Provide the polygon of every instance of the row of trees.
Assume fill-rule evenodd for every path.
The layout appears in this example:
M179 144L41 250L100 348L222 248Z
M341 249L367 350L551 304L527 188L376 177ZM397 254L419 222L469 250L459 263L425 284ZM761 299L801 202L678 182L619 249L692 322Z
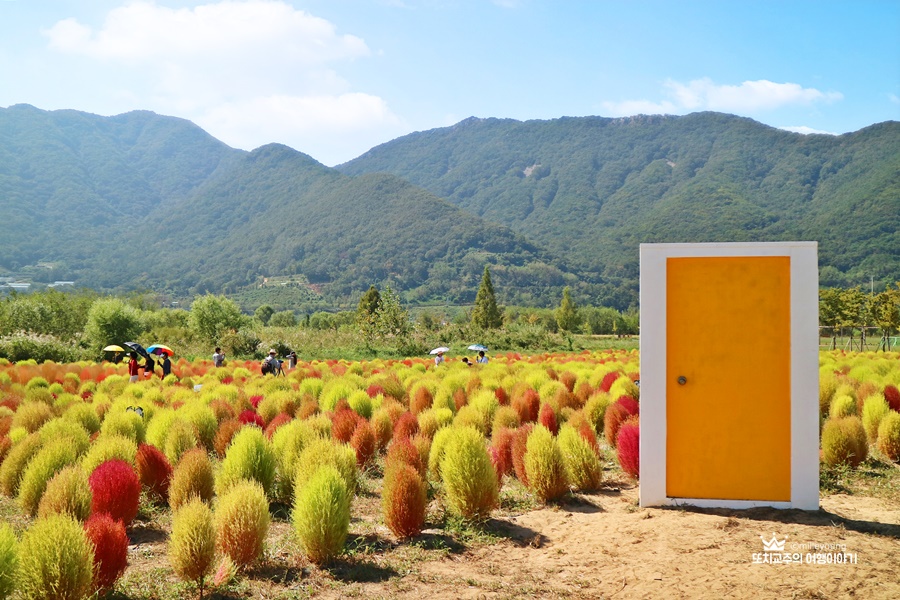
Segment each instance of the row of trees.
M852 288L826 288L819 291L819 318L820 324L832 338L832 348L836 347L838 338L843 331L849 333L851 347L854 342L855 334L859 332L858 346L861 350L866 344L866 331L877 327L881 335L877 346L884 351L890 348L890 337L900 331L900 283L896 283L894 288L889 288L879 293L863 291L859 286Z

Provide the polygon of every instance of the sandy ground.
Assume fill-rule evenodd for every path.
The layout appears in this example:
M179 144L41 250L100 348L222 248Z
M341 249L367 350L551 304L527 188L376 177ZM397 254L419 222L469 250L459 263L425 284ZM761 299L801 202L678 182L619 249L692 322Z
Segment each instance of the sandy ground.
M580 496L575 503L537 510L493 524L507 537L502 542L415 565L413 572L391 584L368 584L352 591L364 597L511 598L524 597L621 598L900 598L900 508L872 498L842 495L823 497L820 511L757 509L743 511L686 509L641 509L636 506L637 488ZM785 540L785 550L801 554L803 563L754 563L754 557L765 561L761 536L768 539ZM844 555L856 564L807 564L806 554ZM349 596L350 590L335 589L327 596Z
M741 511L714 509L668 508L641 509L637 505L637 488L628 486L575 497L567 503L491 520L488 526L493 541L461 544L435 528L412 541L398 542L383 525L358 519L351 527L348 556L323 570L298 561L290 540L290 523L283 521L273 523L268 559L228 593L213 593L213 598L530 598L824 598L900 599L900 506L886 500L864 496L834 495L822 497L820 511L757 509ZM143 597L170 597L174 577L157 569L165 563L165 533L134 529L129 571L143 579L142 587L160 578L158 594L146 589ZM761 537L785 541L785 551L801 561L773 565L774 552L766 558ZM822 554L826 564L809 564L807 555ZM853 563L834 564L836 554Z

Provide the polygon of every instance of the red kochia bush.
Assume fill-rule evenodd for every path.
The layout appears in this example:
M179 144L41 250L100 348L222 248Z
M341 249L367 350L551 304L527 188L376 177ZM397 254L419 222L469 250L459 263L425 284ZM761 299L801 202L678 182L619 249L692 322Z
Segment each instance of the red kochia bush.
M387 469L384 478L382 497L382 509L385 523L394 534L401 538L414 536L420 534L424 525L427 502L427 496L425 483L419 471L407 464L396 464ZM408 444L408 440L403 441Z
M527 486L528 484L528 479L526 471L524 458L527 450L527 439L535 425L529 423L518 428L515 432L511 446L511 453L514 470L519 481Z
M498 401L498 403L502 406L508 405L510 401L509 396L505 389L501 387L497 387L494 391L495 396Z
M116 582L126 569L128 563L127 559L128 539L124 524L105 513L99 513L90 517L84 526L87 537L94 545L94 586L95 590L103 591L112 589Z
M332 420L332 435L334 439L341 443L349 443L358 423L362 419L356 412L349 408L337 410L333 415Z
M621 426L619 430L617 442L617 457L622 470L635 479L639 479L639 419L636 415L628 418Z
M385 472L395 467L400 464L406 464L412 466L419 474L424 474L426 465L423 464L420 453L409 437L395 437L389 446L385 461Z
M884 386L883 394L885 399L891 409L897 412L900 412L900 391L894 384L888 384Z
M600 387L600 391L605 392L609 392L612 385L622 374L616 371L611 372L606 374L601 381Z
M546 427L554 436L558 434L558 424L555 413L552 406L548 403L544 403L541 407L539 413L538 422Z
M217 455L220 459L224 457L233 437L236 433L243 426L242 422L235 418L227 419L221 423L214 438L213 445Z
M638 414L639 410L639 403L632 398L627 396L622 396L615 402L608 407L604 416L604 430L606 439L610 446L616 447L616 441L620 426L628 417Z
M264 431L265 437L270 440L271 440L276 430L283 425L293 420L293 416L286 413L280 413L274 417L267 426Z
M92 503L92 514L107 513L113 518L122 522L126 526L134 519L138 511L141 487L139 478L129 463L119 459L113 459L103 463L97 467L89 477L89 485L93 494Z
M512 447L513 441L515 437L515 430L506 427L502 427L493 431L492 435L491 446L498 453L497 464L503 467L502 474L508 474L513 472Z
M350 445L354 450L356 454L357 464L361 466L365 465L371 459L375 452L376 448L376 438L373 428L367 420L360 418L353 434L350 440Z
M591 448L598 457L600 456L600 450L595 430L587 420L582 420L578 427L578 432L585 441L587 441Z
M141 444L138 449L136 460L137 472L141 483L148 491L149 496L156 502L165 503L168 497L168 489L173 469L165 455L155 446L148 444Z
M410 401L410 411L416 415L432 407L433 401L433 395L427 387L422 386L417 388Z
M520 422L524 423L535 422L538 417L540 406L540 396L535 390L528 388L520 395L513 396L512 406L518 413L520 418Z
M254 410L248 409L241 412L238 418L241 423L255 425L264 430L266 425L264 419Z
M397 420L394 426L393 433L393 439L395 440L399 438L410 438L416 434L419 430L418 419L410 412L404 412Z

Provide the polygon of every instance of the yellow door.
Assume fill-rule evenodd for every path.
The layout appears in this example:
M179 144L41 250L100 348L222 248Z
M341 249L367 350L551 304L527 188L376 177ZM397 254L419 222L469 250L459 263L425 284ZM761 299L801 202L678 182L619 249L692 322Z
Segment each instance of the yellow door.
M672 498L784 501L791 500L790 321L790 257L668 257L666 281L667 362L666 402L667 418L666 467L666 495Z

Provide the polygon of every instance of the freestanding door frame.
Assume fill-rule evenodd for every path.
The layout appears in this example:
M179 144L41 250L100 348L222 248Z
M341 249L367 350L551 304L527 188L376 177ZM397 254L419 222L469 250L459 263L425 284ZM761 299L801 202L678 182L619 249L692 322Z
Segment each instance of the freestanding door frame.
M818 341L818 271L816 242L766 242L758 243L640 244L640 340L641 374L640 506L680 505L685 504L703 507L746 508L761 506L817 510L819 505ZM667 266L669 258L692 258L698 257L787 257L790 262L790 336L784 343L790 345L790 454L783 459L789 462L790 476L790 499L755 499L671 497L667 494L667 376L667 327ZM735 343L735 352L740 352L740 345Z

